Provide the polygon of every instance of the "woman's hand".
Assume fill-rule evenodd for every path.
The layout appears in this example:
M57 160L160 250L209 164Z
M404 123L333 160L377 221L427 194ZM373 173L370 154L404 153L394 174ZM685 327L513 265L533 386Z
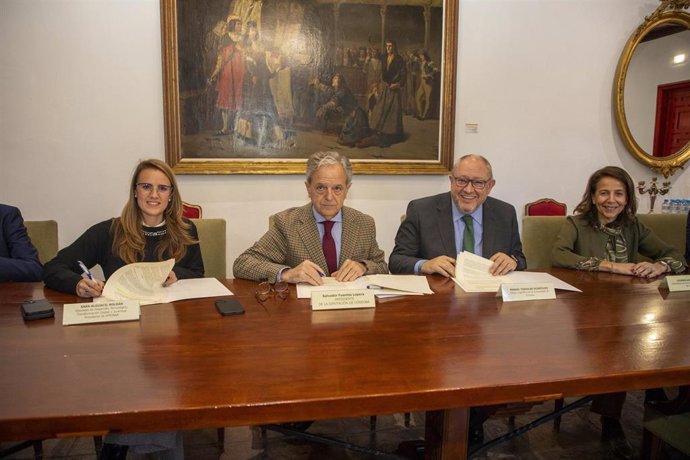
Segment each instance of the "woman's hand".
M661 275L667 272L668 266L659 262L655 263L647 262L641 262L634 265L632 269L632 274L639 277L646 278L653 278Z
M661 263L642 262L634 264L632 263L619 263L604 261L600 265L600 271L607 271L613 273L633 276L650 279L664 274L667 270L667 266Z
M163 284L164 287L170 286L171 285L178 281L178 279L174 271L171 271L170 273Z
M101 295L103 290L104 284L101 280L91 280L87 278L82 278L78 283L76 287L76 294L80 297L97 297Z

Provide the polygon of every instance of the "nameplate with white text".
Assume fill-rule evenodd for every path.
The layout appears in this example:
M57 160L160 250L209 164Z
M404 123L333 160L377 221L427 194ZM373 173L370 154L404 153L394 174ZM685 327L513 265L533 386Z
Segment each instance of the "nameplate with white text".
M335 290L327 291L313 291L311 297L311 302L312 310L352 309L359 308L375 308L375 294L373 290L369 289L349 289L340 291Z
M556 297L554 286L550 283L526 283L522 284L502 284L499 291L502 297L503 301L507 302L516 301L537 300L555 299Z
M87 324L92 323L127 321L132 321L139 320L140 316L140 306L139 301L131 300L125 301L104 301L84 303L65 304L63 310L63 325Z
M686 291L690 291L690 275L677 275L675 276L666 276L666 280L670 292Z

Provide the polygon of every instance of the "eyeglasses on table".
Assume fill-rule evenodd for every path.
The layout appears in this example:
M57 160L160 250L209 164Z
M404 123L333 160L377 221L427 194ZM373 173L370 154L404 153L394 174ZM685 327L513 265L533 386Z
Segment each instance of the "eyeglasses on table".
M257 286L255 290L255 296L258 301L263 302L274 296L283 300L289 295L289 284L285 281L278 281L275 283L270 283L267 281L261 281Z

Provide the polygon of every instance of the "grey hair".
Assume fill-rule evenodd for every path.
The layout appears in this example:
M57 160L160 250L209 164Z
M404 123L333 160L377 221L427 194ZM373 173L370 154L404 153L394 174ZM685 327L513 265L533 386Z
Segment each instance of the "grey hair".
M352 167L351 163L347 157L339 152L331 151L324 152L317 152L311 155L307 161L306 176L306 180L310 185L313 174L321 167L339 164L343 167L347 178L346 183L350 185L352 178Z
M475 154L468 154L459 158L455 164L454 169L460 164L463 160L472 158L473 159L479 160L483 162L487 168L489 173L489 180L493 178L493 174L492 167L489 161L484 156Z

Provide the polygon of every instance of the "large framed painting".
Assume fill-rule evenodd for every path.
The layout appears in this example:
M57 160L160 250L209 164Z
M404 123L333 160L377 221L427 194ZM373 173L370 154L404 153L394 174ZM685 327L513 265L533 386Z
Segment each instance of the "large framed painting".
M458 10L458 0L161 0L166 159L178 174L303 174L306 160L315 151L337 150L352 159L355 174L444 174L450 170L453 158Z

